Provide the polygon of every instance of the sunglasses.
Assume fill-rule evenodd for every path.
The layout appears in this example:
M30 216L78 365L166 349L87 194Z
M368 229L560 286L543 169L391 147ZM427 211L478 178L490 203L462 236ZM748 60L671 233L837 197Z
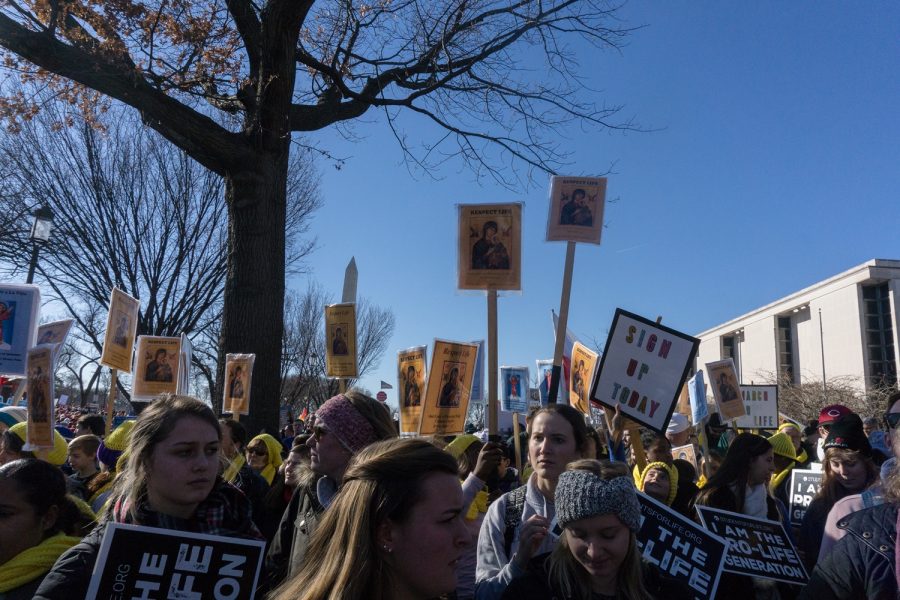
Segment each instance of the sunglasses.
M895 413L889 413L884 416L884 420L888 427L888 428L893 429L897 428L898 425L900 425L900 411Z
M319 426L315 426L312 431L312 435L317 442L321 440L329 431L323 427Z
M253 454L259 456L267 456L269 451L265 448L249 448L246 450L248 454Z

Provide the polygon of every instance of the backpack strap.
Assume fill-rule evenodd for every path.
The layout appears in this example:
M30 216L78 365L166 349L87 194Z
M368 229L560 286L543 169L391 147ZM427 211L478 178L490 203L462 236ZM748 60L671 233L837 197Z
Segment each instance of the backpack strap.
M513 540L521 520L522 513L524 508L527 489L527 485L523 485L507 493L505 512L504 549L508 560L511 559L511 552Z

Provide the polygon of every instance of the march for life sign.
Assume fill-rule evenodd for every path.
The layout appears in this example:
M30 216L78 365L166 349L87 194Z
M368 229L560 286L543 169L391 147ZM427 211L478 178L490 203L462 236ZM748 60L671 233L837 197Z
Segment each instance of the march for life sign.
M725 560L727 546L725 540L676 513L663 504L642 493L637 493L641 511L641 525L636 537L638 546L644 560L658 567L663 573L686 581L697 600L707 600L714 597Z
M790 523L797 525L801 523L812 500L816 496L820 489L824 478L824 472L813 470L806 470L794 469L791 473L789 496Z
M265 542L109 522L106 528L86 598L90 600L117 598L209 598L217 600L253 600L263 562Z
M592 403L614 409L619 404L623 415L659 433L664 433L679 396L679 392L698 351L699 340L619 308L616 312L591 391L590 399Z
M746 414L735 419L735 427L745 429L776 429L779 425L778 402L778 386L754 385L740 385L740 389Z
M706 528L725 539L728 545L724 568L726 572L779 581L791 584L805 585L808 581L808 575L782 523L758 518L698 505L697 510L700 518Z

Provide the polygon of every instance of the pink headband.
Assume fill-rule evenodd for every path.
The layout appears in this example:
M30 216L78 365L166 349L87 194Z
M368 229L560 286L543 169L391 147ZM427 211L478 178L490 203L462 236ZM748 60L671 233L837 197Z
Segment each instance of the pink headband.
M354 454L378 439L372 425L353 405L344 395L337 395L326 401L315 413L317 423L321 423L329 433L334 434L342 445L349 451Z

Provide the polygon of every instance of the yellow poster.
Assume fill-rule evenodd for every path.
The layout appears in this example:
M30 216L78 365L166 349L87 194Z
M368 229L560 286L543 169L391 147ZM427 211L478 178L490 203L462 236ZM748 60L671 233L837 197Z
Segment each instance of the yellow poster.
M504 204L459 205L458 260L458 288L465 289L521 290L522 255L521 250L521 225L522 205L518 203Z
M607 178L577 177L567 177L553 176L551 180L550 203L547 232L547 241L567 241L600 244Z
M326 373L327 377L346 378L357 378L357 357L356 322L355 303L343 303L325 306L326 340Z
M26 440L29 448L52 448L54 444L55 409L53 403L54 396L53 367L53 346L35 346L27 352L27 370L28 374L26 382L27 408Z
M103 349L100 361L102 365L124 372L130 373L132 368L132 352L134 347L140 304L138 300L126 294L118 288L114 288L111 295Z
M721 420L724 424L746 414L746 409L744 404L734 363L732 358L705 364L710 387L712 387L714 397Z
M255 360L255 354L226 354L225 381L223 392L223 405L222 412L225 413L245 415L249 415L249 402L251 387L251 379L253 367Z
M422 413L422 400L425 395L427 352L427 346L419 346L398 352L398 387L400 395L398 402L399 406L400 428L401 434L414 434L418 431Z
M589 392L598 358L598 354L594 352L579 342L574 343L571 356L571 375L569 379L570 385L569 394L570 404L585 415L590 415Z
M435 340L433 355L428 378L423 411L419 431L419 435L454 435L463 433L468 409L478 347L478 344Z
M166 393L176 394L180 361L181 337L175 337L139 336L135 355L132 388L133 398L145 401L151 400L161 394Z

